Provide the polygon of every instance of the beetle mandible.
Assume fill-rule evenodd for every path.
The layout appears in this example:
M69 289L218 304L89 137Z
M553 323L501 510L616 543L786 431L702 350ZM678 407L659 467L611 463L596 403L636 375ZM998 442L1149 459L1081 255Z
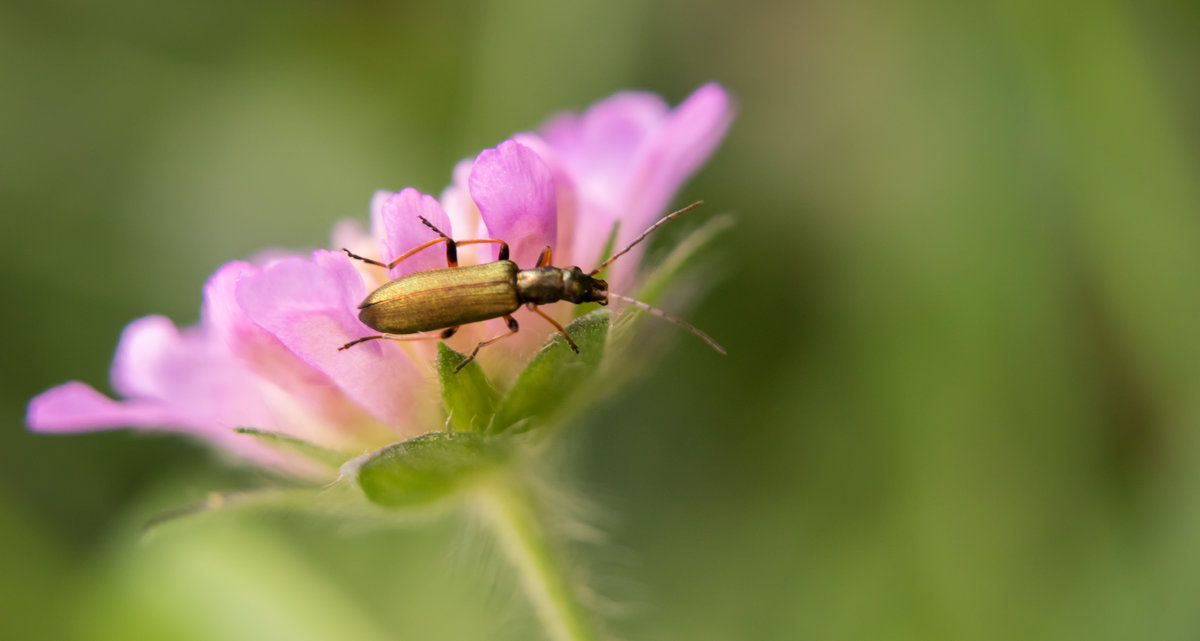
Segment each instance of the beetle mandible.
M502 317L507 322L508 332L480 341L454 371L459 371L474 359L482 347L513 335L520 329L512 314L523 305L549 322L565 339L570 348L578 354L579 348L561 325L537 306L565 300L577 304L593 302L606 306L610 297L633 304L694 333L723 355L725 350L700 330L645 303L609 291L607 282L594 276L642 241L660 226L702 204L697 201L658 220L627 246L586 274L577 266L561 268L551 266L551 247L544 247L534 268L521 270L509 257L509 246L501 239L453 240L423 217L417 218L439 236L404 253L388 263L372 260L342 249L350 258L389 269L420 251L439 243L445 242L448 267L412 273L386 283L367 296L359 305L359 319L364 325L383 333L357 339L339 347L339 352L366 341L384 339L400 341L450 338L462 325ZM457 246L491 242L499 245L497 261L472 266L458 267ZM405 335L442 329L438 335L413 337Z

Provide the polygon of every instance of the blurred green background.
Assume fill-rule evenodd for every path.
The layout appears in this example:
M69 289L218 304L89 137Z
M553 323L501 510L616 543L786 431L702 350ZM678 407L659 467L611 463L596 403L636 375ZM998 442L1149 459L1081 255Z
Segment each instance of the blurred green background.
M49 438L24 432L24 404L38 391L72 378L103 388L120 328L137 316L162 312L183 325L196 322L202 281L217 265L267 247L324 247L333 220L365 214L373 190L409 186L438 194L454 163L563 109L577 109L625 87L655 90L675 104L704 81L719 80L739 99L739 116L724 145L676 201L700 199L739 218L717 253L722 268L708 297L686 315L729 348L723 360L684 334L643 381L600 403L571 435L567 463L574 485L601 505L609 543L580 550L618 607L611 628L626 639L1195 639L1200 633L1200 7L1192 2L714 2L319 2L5 0L0 6L0 258L4 303L0 454L0 637L7 639L539 639L506 565L487 554L487 540L451 517L411 528L364 530L309 516L223 514L190 520L141 545L137 528L150 516L218 490L252 486L264 480L183 439L122 433Z

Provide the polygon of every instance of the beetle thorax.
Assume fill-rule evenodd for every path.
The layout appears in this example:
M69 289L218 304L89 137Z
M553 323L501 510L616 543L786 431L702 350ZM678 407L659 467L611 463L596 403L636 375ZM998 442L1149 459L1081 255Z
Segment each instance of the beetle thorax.
M564 300L574 303L595 302L607 305L607 282L585 275L579 267L573 267L565 269L548 266L519 271L515 280L519 298L522 302L542 305Z

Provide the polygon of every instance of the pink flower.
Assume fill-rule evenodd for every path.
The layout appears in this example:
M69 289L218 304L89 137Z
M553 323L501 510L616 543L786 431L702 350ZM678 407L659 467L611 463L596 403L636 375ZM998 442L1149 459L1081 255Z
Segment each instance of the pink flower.
M197 435L254 462L300 476L328 476L332 469L232 429L243 426L297 439L351 456L443 427L432 361L432 342L371 341L340 352L340 345L375 332L357 321L357 305L372 289L392 278L445 265L445 251L438 245L405 260L389 271L350 259L339 251L315 250L310 256L286 255L257 263L236 261L220 267L205 285L200 324L180 330L165 317L152 316L136 320L124 329L112 366L112 386L125 400L113 401L82 382L71 382L52 388L31 400L26 420L33 431L57 433L128 427L176 431ZM618 246L626 243L663 212L679 187L714 150L733 116L729 98L721 86L704 85L673 110L651 93L619 93L582 113L557 116L537 133L523 133L456 166L453 183L438 200L413 189L377 193L370 206L370 231L362 232L355 223L341 223L334 229L334 245L385 262L437 235L418 221L420 215L454 238L498 238L510 243L512 259L522 268L532 267L543 247L551 246L555 265L580 265L586 272L597 264L613 226L620 220ZM521 333L482 351L480 361L496 380L508 377L554 329L535 315L518 312ZM450 344L467 351L482 337L504 332L492 321L464 327ZM606 275L615 292L631 282L638 260L629 256L614 264ZM460 262L495 260L494 244L463 246ZM545 309L569 317L568 303Z

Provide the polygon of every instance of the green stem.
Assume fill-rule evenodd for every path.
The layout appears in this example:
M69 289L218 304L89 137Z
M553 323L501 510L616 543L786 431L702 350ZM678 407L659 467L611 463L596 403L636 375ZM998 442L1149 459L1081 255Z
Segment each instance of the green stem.
M592 622L569 578L558 547L551 541L543 524L538 518L536 505L529 489L513 479L497 479L495 483L489 484L480 492L481 509L494 529L502 548L517 571L534 608L551 638L557 641L595 641L599 638L592 626Z

